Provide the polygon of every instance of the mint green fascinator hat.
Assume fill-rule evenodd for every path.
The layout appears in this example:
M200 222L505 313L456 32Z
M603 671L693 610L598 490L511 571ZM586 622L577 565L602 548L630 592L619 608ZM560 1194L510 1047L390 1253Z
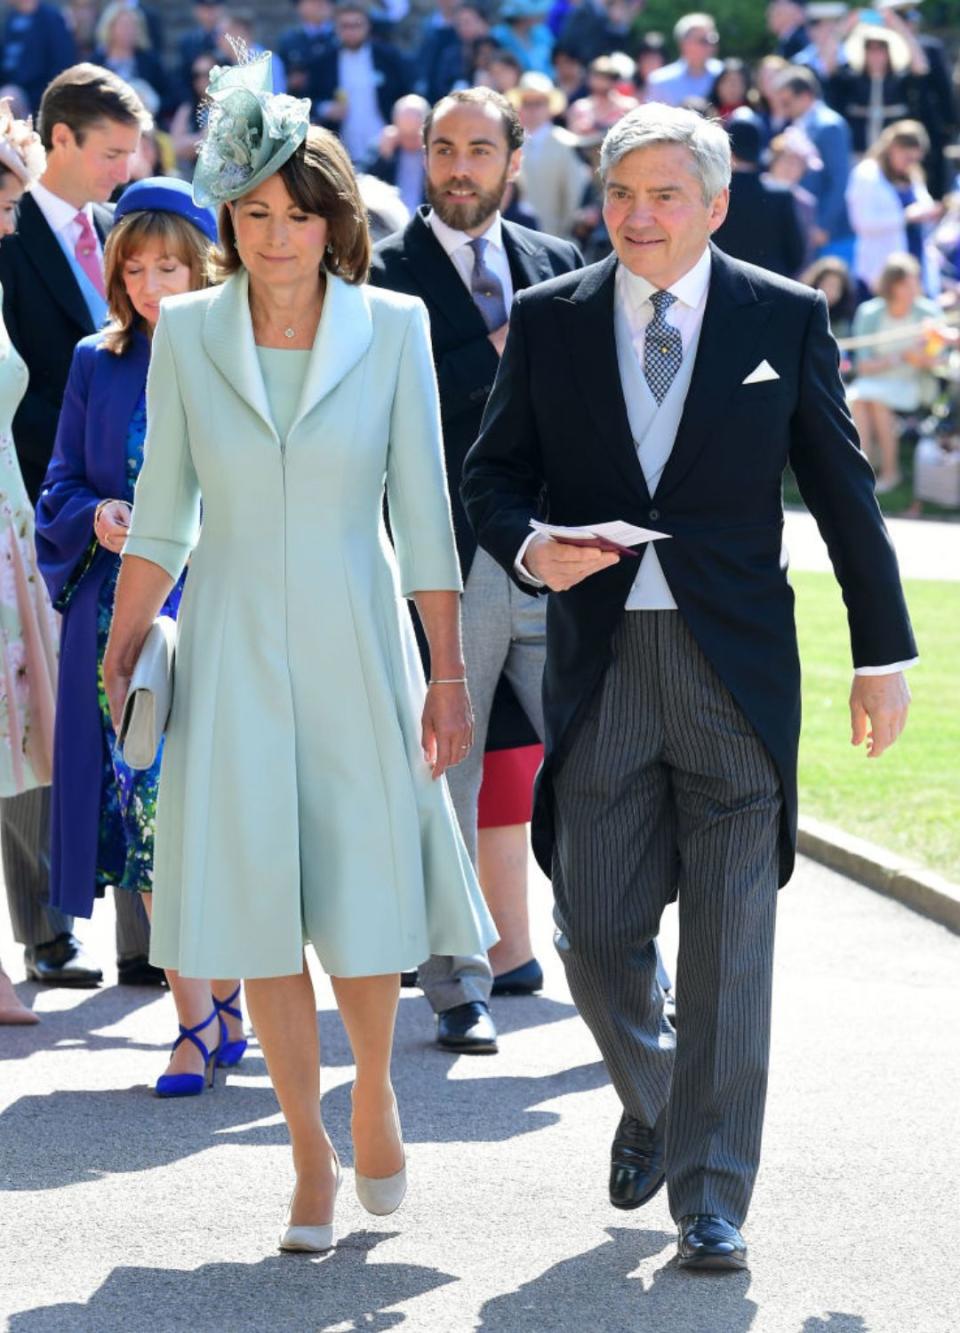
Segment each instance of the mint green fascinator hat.
M206 95L206 125L192 185L194 201L201 206L215 206L246 194L288 161L306 138L310 122L310 100L272 93L272 54L267 51L250 60L239 43L235 46L240 64L213 67Z

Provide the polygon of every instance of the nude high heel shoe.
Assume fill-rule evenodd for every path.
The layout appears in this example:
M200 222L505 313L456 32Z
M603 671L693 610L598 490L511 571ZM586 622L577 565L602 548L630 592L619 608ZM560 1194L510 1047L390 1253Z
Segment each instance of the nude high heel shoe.
M278 1244L279 1249L286 1252L322 1253L334 1247L334 1221L327 1224L304 1226L291 1225L288 1220L280 1236ZM337 1176L335 1189L334 1206L342 1179L339 1157L336 1161Z
M407 1188L406 1160L399 1171L390 1176L381 1178L368 1177L355 1170L355 1190L359 1201L366 1211L376 1216L386 1216L396 1211L404 1199ZM397 1123L398 1137L402 1137L397 1110L394 1107L394 1117Z

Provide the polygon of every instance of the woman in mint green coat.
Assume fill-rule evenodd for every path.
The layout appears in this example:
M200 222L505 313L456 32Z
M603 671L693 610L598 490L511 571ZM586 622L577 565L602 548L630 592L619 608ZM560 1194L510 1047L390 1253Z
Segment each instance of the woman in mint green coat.
M118 715L139 649L169 587L191 560L178 628L175 690L160 782L154 880L152 961L190 975L242 975L251 1014L291 1135L297 1180L282 1248L328 1248L339 1163L321 1122L315 997L302 953L308 939L330 976L357 1063L352 1130L358 1195L372 1212L396 1208L405 1188L404 1155L388 1068L400 975L432 954L469 954L490 946L495 936L459 834L442 774L470 749L472 723L459 643L458 574L442 461L439 413L425 313L418 301L362 286L370 256L366 220L349 160L336 137L307 125L309 104L269 94L269 59L215 72L213 104L193 190L199 202L228 200L220 214L222 285L165 303L154 338L148 386L148 438L119 585L105 672L114 713ZM414 597L431 645L431 683L426 689L403 597ZM391 515L392 545L382 520L384 485Z

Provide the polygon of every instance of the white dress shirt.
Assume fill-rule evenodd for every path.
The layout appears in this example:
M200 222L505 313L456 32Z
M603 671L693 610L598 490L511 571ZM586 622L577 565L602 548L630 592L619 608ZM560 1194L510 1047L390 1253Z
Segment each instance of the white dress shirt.
M471 279L475 263L475 253L469 246L474 238L465 232L449 227L432 209L427 215L426 220L470 292ZM499 279L503 292L505 308L509 312L513 297L513 289L509 261L504 245L500 213L496 212L482 237L488 242L484 256L487 268Z
M73 257L76 253L76 247L82 230L75 220L78 212L84 213L90 223L96 243L98 256L102 267L103 255L101 244L94 225L93 203L88 203L79 209L53 193L38 180L34 182L30 188L30 193L51 229L64 249Z
M377 89L383 77L374 65L371 45L367 43L357 49L341 48L338 58L338 85L346 95L346 111L341 128L341 137L353 162L362 164L374 151L385 124L378 102Z
M684 359L698 341L709 289L711 262L709 249L705 251L695 265L667 290L677 298L666 313L665 320L680 332ZM658 289L645 279L632 273L621 263L616 272L614 301L616 310L624 316L631 330L638 361L643 370L645 331L655 314L649 297ZM625 605L626 610L667 609L674 600L663 601L661 585L667 586L654 546L646 553ZM915 665L916 659L882 666L856 667L855 673L861 675L877 675L893 673ZM537 586L543 586L522 564L523 555L535 534L531 533L519 550L515 562L515 572L526 581ZM648 478L647 483L652 495L659 477Z

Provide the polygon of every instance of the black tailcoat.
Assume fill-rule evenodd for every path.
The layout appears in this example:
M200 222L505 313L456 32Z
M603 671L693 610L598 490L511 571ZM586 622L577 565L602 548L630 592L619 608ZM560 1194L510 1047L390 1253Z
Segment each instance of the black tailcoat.
M21 203L17 232L0 244L0 284L3 290L3 318L12 342L29 369L29 386L12 423L14 439L23 477L31 501L36 502L52 452L61 405L76 342L97 331L68 259L35 200L27 193ZM113 223L112 207L94 206L94 224L102 243Z
M621 519L669 533L656 549L677 606L697 642L768 748L780 775L784 798L781 845L781 884L792 874L797 816L797 753L800 725L800 672L790 586L781 560L783 471L789 462L827 544L848 612L855 666L880 666L911 659L916 651L892 547L875 501L872 471L862 453L847 409L823 294L728 258L713 246L711 278L694 370L676 440L653 499L649 496L629 425L618 370L614 330L615 257L519 295L513 310L508 341L478 440L464 466L463 499L480 542L509 572L537 512L562 525ZM635 560L626 559L561 594L549 594L544 692L547 751L537 793L533 835L538 862L550 874L553 840L551 782L576 718L601 680L610 659L610 643L638 568ZM766 359L780 378L750 385L742 382Z

